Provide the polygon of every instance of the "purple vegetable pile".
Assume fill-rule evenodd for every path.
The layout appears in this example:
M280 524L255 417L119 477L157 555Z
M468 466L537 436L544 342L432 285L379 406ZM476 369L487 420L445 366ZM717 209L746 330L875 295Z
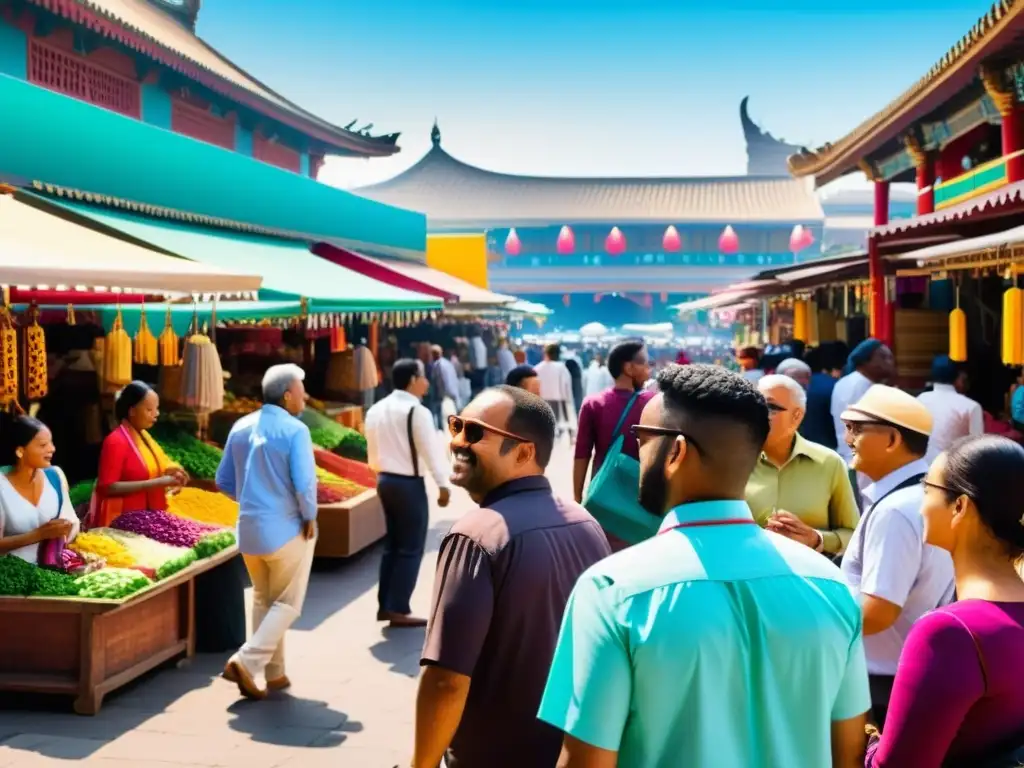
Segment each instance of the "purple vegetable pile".
M217 527L178 517L167 512L156 510L142 510L124 513L114 520L111 527L120 530L141 535L162 543L174 546L190 548L194 547L204 535L221 530Z

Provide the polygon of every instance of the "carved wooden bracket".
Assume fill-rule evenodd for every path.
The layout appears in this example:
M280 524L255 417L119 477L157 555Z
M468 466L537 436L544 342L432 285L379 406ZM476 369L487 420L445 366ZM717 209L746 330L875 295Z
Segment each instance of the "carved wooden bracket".
M876 182L882 181L882 179L878 172L870 162L870 161L865 158L858 161L858 167L865 175L869 181Z
M914 163L915 167L923 167L928 161L928 153L922 146L920 139L915 132L911 132L903 136L903 142L910 156Z
M1002 116L1010 114L1017 105L1017 100L1015 90L1007 81L1005 73L1005 66L986 63L981 66L979 76L986 92Z

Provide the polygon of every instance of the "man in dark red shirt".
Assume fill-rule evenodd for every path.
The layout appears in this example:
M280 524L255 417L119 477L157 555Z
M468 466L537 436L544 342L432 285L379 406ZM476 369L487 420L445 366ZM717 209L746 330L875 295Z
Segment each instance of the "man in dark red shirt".
M650 377L651 370L645 345L638 341L627 341L614 346L608 357L608 369L615 382L613 387L584 399L579 416L573 477L576 502L582 502L588 470L591 469L591 477L596 475L617 435L614 431L619 419L635 393L641 391ZM641 392L634 402L622 425L621 432L624 436L623 453L638 459L637 439L630 434L630 427L639 423L644 406L655 396L656 392Z
M433 606L421 663L423 668L416 705L416 742L413 768L436 768L443 755L448 768L552 768L559 758L562 736L559 730L536 718L568 597L581 573L610 553L599 523L580 505L556 497L544 475L555 439L556 417L545 401L521 389L503 386L484 391L457 417L450 419L453 483L466 489L479 507L465 514L452 528L441 544L435 580Z

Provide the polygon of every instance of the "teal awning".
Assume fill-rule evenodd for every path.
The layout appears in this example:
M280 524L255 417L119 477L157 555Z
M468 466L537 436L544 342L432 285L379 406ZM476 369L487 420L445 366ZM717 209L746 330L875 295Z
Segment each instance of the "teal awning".
M426 251L426 215L379 203L233 152L135 120L0 73L0 102L3 106L0 133L0 174L86 192L283 231L309 234L361 252L404 257Z
M216 322L234 322L296 317L301 314L301 303L297 301L227 301L216 303ZM144 305L128 304L120 306L124 329L133 338L138 332L141 314L145 311L148 326L153 334L158 336L165 327L167 304L152 303ZM213 303L202 302L195 304L171 304L171 324L179 338L185 336L191 328L193 318L196 314L201 327L212 320L214 308ZM79 313L95 312L106 333L111 330L118 310L117 305L83 305L78 308ZM66 306L43 306L44 310L64 311ZM25 308L16 307L20 312Z
M307 299L309 312L373 312L441 309L443 305L441 298L417 293L389 285L332 263L313 254L307 243L198 227L180 223L138 216L82 204L59 202L62 207L132 239L190 260L225 269L256 274L264 278L259 298L268 301Z

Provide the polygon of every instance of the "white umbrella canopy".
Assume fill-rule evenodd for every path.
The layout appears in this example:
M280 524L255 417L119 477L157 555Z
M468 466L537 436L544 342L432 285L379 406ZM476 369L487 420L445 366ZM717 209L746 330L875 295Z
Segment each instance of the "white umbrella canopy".
M579 333L583 338L600 338L609 334L609 330L606 326L599 322L592 322L586 324L580 328Z

